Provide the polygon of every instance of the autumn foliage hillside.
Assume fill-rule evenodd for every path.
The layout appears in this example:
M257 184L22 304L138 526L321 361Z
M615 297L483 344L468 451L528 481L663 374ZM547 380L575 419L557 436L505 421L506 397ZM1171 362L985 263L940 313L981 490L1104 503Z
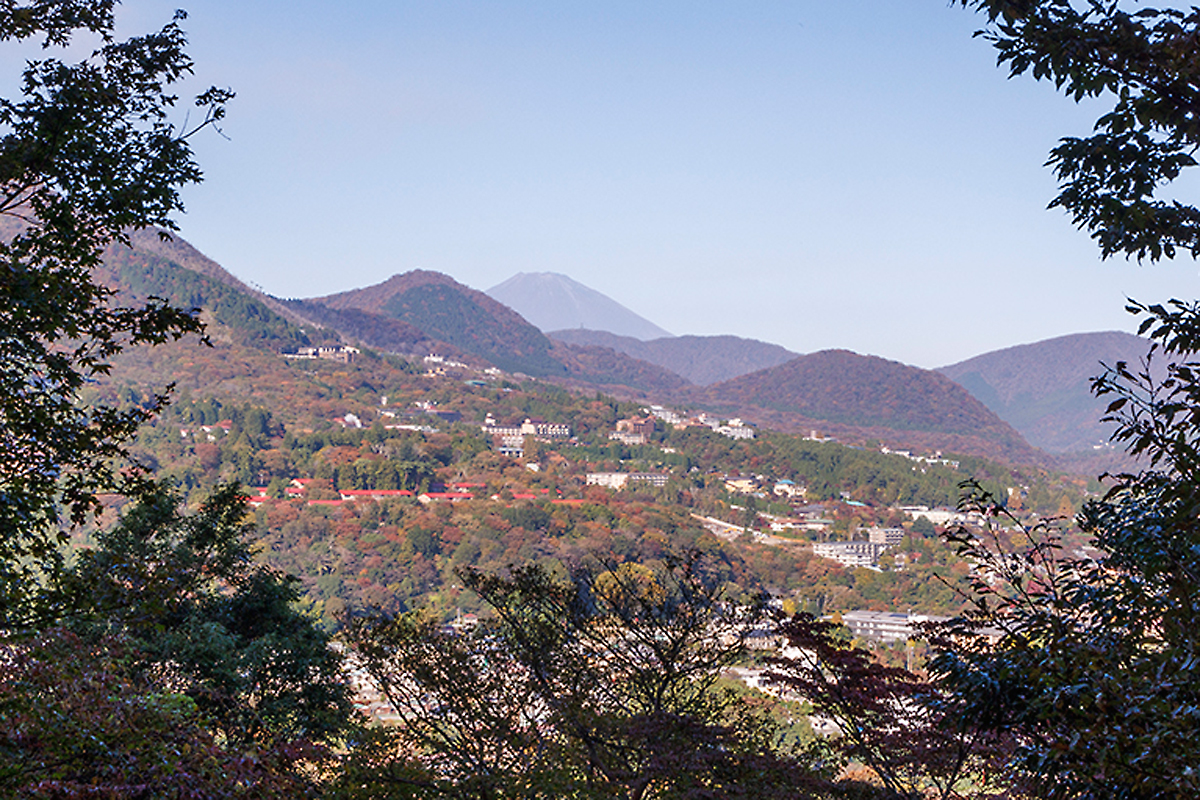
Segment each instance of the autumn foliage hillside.
M1100 423L1108 401L1091 394L1091 380L1104 371L1104 364L1113 365L1122 360L1136 367L1149 349L1149 341L1128 333L1110 331L1071 335L991 352L938 369L942 373L961 384L999 416L1022 431L1031 443L1052 452L1088 450L1108 442L1114 427Z
M871 356L862 356L846 350L830 350L803 356L781 365L707 387L702 397L712 404L742 411L761 409L774 424L797 431L813 425L828 430L852 430L884 440L927 444L941 441L941 449L1035 464L1045 462L1045 457L1025 442L1020 435L962 387L938 373Z

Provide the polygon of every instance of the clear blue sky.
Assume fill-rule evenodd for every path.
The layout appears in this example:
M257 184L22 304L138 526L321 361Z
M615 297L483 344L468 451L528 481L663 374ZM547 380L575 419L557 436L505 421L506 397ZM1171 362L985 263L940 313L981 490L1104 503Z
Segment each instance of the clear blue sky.
M200 80L237 90L222 137L204 135L196 144L207 182L186 192L182 235L240 277L280 296L313 296L368 285L413 267L441 271L483 290L521 271L558 271L599 290L677 334L735 334L775 342L803 353L838 346L931 368L1001 347L1079 331L1132 328L1122 300L1197 296L1198 266L1189 259L1154 267L1098 258L1093 243L1059 212L1045 210L1056 188L1043 162L1058 136L1087 133L1094 115L1029 79L1006 80L987 44L970 36L981 20L940 0L839 0L835 2L453 2L201 1L189 8L188 30ZM181 1L127 0L121 15L129 32L158 26Z

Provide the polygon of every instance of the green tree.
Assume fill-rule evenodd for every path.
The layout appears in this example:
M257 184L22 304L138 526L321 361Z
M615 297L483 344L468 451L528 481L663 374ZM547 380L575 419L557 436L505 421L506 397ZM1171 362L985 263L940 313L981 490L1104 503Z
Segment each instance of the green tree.
M255 561L249 546L254 524L247 521L246 501L236 484L218 487L196 514L180 514L178 496L160 487L126 512L118 525L97 535L97 546L83 551L58 582L63 616L75 630L118 636L133 646L130 657L146 673L171 673L176 691L187 697L226 740L246 744L282 741L332 742L349 726L350 706L339 654L329 646L329 636L292 607L299 594L294 579Z
M742 652L742 641L757 611L737 612L704 577L701 563L691 560L653 567L628 563L599 572L581 571L563 581L537 566L514 568L508 578L466 571L460 577L490 605L494 618L469 635L448 634L422 615L354 621L348 636L363 664L404 720L387 745L373 744L353 759L346 796L491 798L500 797L652 798L791 797L806 789L818 797L828 786L808 765L782 757L771 748L774 729L739 697L716 689L720 671Z
M311 749L292 742L270 743L248 752L242 744L216 737L192 700L174 690L170 673L151 674L133 667L137 657L129 642L120 636L83 637L56 628L18 641L10 638L0 643L4 669L0 671L0 795L9 798L112 798L221 798L242 797L290 799L307 796L310 781L295 770L294 765L312 757Z
M24 6L9 3L0 8L0 40L41 39L47 56L27 63L18 99L0 99L0 315L0 619L7 628L21 623L26 603L40 584L38 575L59 565L60 511L77 524L98 508L97 492L131 487L132 475L119 471L125 445L139 424L162 405L164 397L124 412L106 405L81 406L77 396L85 382L108 371L111 358L126 346L163 341L201 330L195 315L153 298L139 306L126 306L92 274L109 243L125 240L127 230L152 226L174 229L172 215L181 208L178 187L201 179L188 145L189 136L221 119L230 92L213 88L196 99L201 121L191 129L181 129L169 120L177 99L171 86L192 72L179 14L160 31L120 42L114 38L113 0L48 0ZM101 47L76 64L54 57L81 35L98 37Z
M982 541L975 531L952 530L950 539L978 565L973 608L948 629L943 651L932 663L943 684L964 701L964 715L993 730L1013 731L1020 744L1017 763L1046 797L1186 798L1200 792L1195 766L1200 760L1200 748L1193 734L1200 724L1200 640L1194 623L1200 613L1200 463L1200 417L1200 363L1185 356L1200 349L1200 307L1180 304L1148 307L1143 331L1150 331L1158 352L1171 358L1161 379L1146 364L1140 371L1120 362L1094 383L1098 394L1113 397L1108 416L1120 426L1115 436L1147 466L1139 472L1112 476L1113 486L1102 499L1087 502L1077 519L1104 556L1098 560L1062 556L1058 531L1046 524L1021 527L1030 544L1014 553L997 534ZM985 492L975 491L966 504L1011 524L1020 525Z
M1009 535L952 529L949 540L977 564L971 609L947 628L932 670L975 726L1012 734L1018 743L1014 763L1040 796L1055 798L1184 798L1198 795L1196 765L1200 760L1194 732L1200 723L1195 619L1200 608L1200 491L1200 364L1186 355L1200 349L1200 306L1174 300L1164 305L1129 304L1155 345L1143 367L1117 363L1092 385L1098 395L1112 397L1107 417L1119 425L1114 438L1140 459L1141 471L1116 475L1103 499L1087 501L1076 519L1103 555L1097 560L1062 555L1059 533L1050 524L1022 525L991 494L972 484L963 504L1020 530L1024 546L1013 549ZM1047 0L962 0L988 16L989 27L980 33L994 44L1011 73L1049 79L1072 98L1110 97L1113 108L1098 119L1091 137L1062 139L1049 158L1061 186L1052 206L1062 207L1097 241L1104 256L1120 253L1140 259L1172 258L1181 249L1200 256L1200 210L1156 195L1196 162L1193 154L1200 141L1200 68L1195 43L1200 30L1200 10L1139 8L1135 2ZM1165 378L1156 377L1149 364L1166 355Z
M1060 193L1049 205L1066 209L1078 226L1088 231L1105 256L1121 254L1154 260L1173 257L1178 249L1200 256L1200 211L1192 205L1157 196L1163 187L1197 164L1193 154L1200 142L1196 110L1200 105L1200 62L1195 55L1200 26L1200 9L1148 8L1127 0L961 0L961 4L986 14L990 26L978 33L997 48L999 63L1008 67L1011 76L1030 73L1037 79L1047 79L1071 98L1112 98L1112 108L1099 117L1090 136L1063 138L1050 154L1049 162L1060 182Z

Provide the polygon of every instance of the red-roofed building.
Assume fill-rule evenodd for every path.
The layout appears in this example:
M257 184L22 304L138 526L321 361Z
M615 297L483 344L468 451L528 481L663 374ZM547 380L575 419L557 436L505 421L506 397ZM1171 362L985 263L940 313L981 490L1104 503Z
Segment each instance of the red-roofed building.
M452 492L427 492L418 496L418 500L423 503L427 503L439 501L445 501L456 502L474 499L474 495L468 492Z
M549 489L543 488L535 492L526 492L518 493L514 492L512 496L515 499L539 499L539 496L543 496L549 494Z
M400 497L413 497L414 493L409 490L338 490L342 500L371 499L379 500Z

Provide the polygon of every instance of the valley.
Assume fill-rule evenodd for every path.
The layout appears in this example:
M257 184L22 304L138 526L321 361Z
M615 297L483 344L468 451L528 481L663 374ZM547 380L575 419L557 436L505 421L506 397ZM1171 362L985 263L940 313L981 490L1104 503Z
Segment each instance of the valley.
M210 343L189 340L127 351L91 396L125 404L147 403L152 392L172 383L176 400L139 434L134 453L156 474L198 500L220 482L239 481L251 502L263 559L300 579L306 609L329 625L355 610L428 608L445 618L481 609L456 576L464 567L494 572L534 562L556 569L661 558L691 549L711 555L734 596L766 591L788 607L831 613L857 609L949 614L959 610L966 567L937 534L955 521L960 481L974 477L1021 514L1070 517L1097 483L1053 469L1054 457L1036 448L963 388L937 373L842 350L801 356L733 337L682 337L674 353L708 351L710 362L756 366L756 353L787 360L705 385L612 347L551 339L499 302L435 273L409 273L376 287L310 300L281 300L253 291L176 239L166 251L155 242L110 253L106 275L125 294L159 296L203 311ZM840 541L868 554L866 560L837 561Z

